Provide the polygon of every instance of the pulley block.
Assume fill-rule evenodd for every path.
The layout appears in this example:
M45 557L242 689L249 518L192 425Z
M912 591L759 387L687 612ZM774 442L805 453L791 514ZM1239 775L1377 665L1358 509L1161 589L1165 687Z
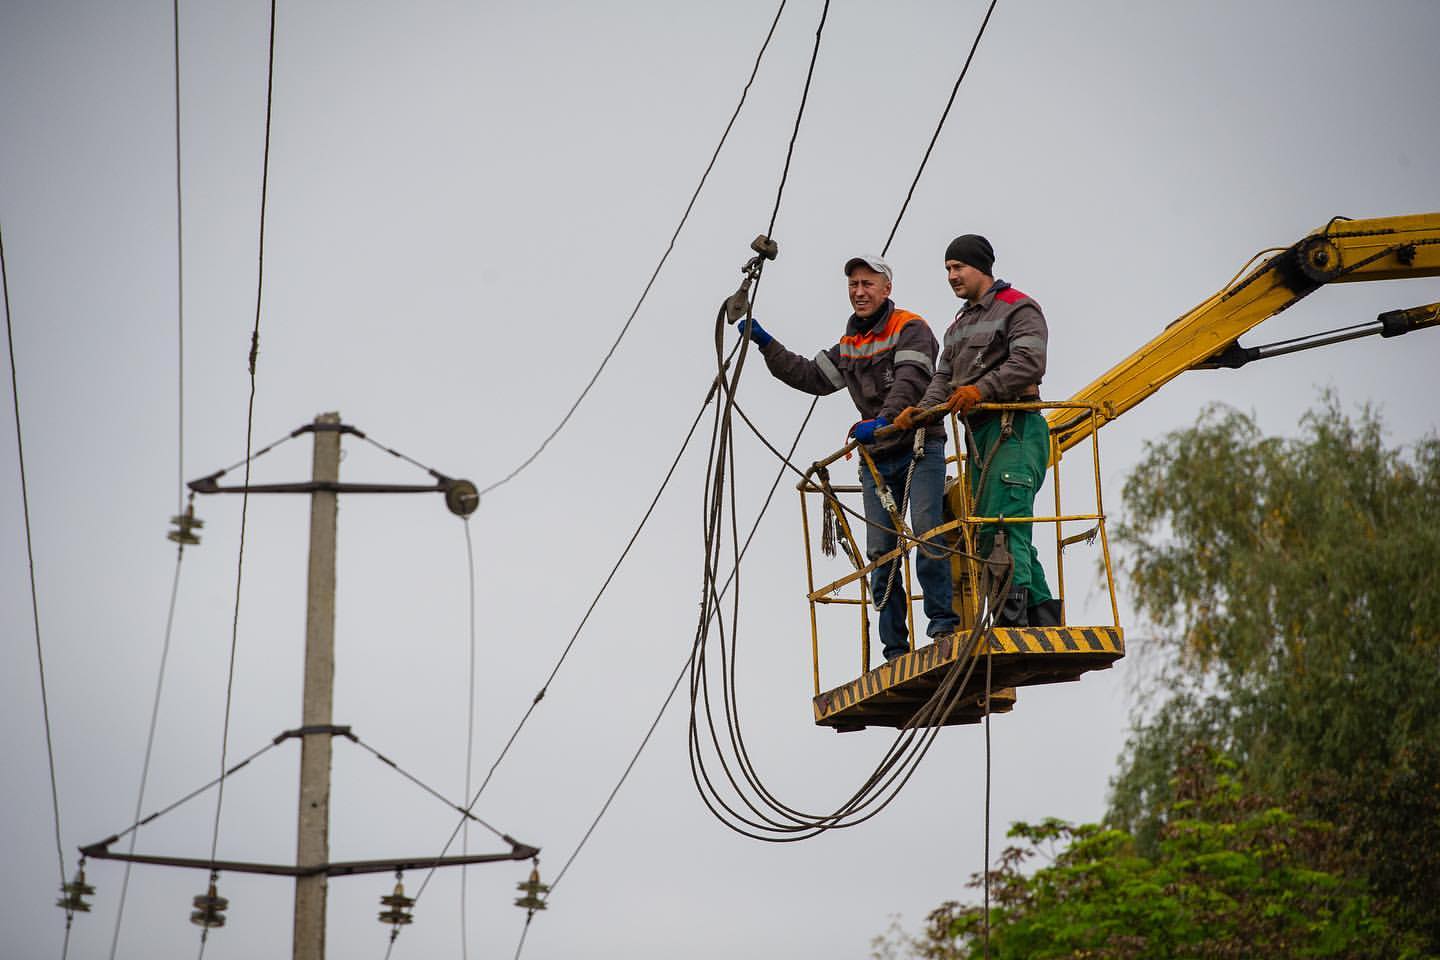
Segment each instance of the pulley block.
M447 508L457 516L465 517L474 512L478 506L480 498L478 490L473 482L463 479L453 479L446 484L444 494Z

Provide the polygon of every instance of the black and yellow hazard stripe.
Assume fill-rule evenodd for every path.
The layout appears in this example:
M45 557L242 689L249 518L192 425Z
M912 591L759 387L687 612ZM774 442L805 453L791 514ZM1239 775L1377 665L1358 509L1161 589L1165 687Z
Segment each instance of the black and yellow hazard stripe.
M1089 670L1107 667L1124 655L1123 631L1115 627L1073 627L996 628L989 633L989 653L1004 658L1007 666L1020 666L1033 673L1079 675ZM814 697L816 723L833 725L848 714L866 713L866 722L876 725L894 725L864 709L886 693L904 694L909 682L946 666L970 652L968 635L942 639L864 673L861 677Z

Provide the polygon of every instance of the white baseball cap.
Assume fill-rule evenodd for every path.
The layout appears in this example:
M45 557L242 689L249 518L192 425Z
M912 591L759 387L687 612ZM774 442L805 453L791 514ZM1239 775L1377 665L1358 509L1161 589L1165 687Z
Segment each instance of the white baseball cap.
M893 281L893 272L891 268L884 260L877 256L866 255L853 257L845 263L844 272L847 278L857 266L865 266L882 275L889 281Z

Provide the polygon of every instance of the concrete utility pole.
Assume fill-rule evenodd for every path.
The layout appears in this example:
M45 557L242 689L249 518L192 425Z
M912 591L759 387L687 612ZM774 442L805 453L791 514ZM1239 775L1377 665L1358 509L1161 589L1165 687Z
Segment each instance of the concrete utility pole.
M312 490L308 576L306 636L302 714L302 728L318 730L302 734L296 860L298 867L329 864L328 838L332 739L331 732L333 702L337 493L332 490ZM325 950L327 877L324 872L295 878L293 960L324 960ZM315 417L312 482L335 485L339 477L340 446L339 413L325 413Z
M472 482L422 467L434 480L432 484L339 483L339 468L342 434L365 438L364 432L341 422L339 413L323 413L290 435L314 434L312 477L309 482L287 482L222 486L218 481L231 467L189 482L193 494L310 494L311 505L306 632L301 726L276 736L274 744L296 737L301 743L296 859L294 865L195 858L112 852L108 847L129 831L80 848L85 857L204 870L290 877L295 879L293 951L294 960L325 960L328 877L537 859L541 850L501 834L509 852L330 862L328 842L332 741L337 734L358 742L348 726L333 725L337 504L338 494L441 493L450 512L465 518L477 508L480 495ZM197 899L192 920L208 928L223 926L225 903L212 888ZM391 909L379 917L396 931L411 919L407 907L414 903L404 896L398 892L380 901ZM545 908L537 896L547 890L533 871L530 882L520 885L530 898L518 904L532 911ZM172 520L183 534L196 543L192 530L200 525L189 512ZM66 898L81 899L69 889L82 882L65 885ZM89 909L78 904L66 910Z

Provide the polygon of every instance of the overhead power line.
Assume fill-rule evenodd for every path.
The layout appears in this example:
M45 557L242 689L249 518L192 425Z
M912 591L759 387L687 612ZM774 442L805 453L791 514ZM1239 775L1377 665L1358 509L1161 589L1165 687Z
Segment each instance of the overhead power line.
M501 479L479 490L480 497L512 481L540 456L571 419L597 381L629 330L668 259L683 229L744 105L788 0L781 0L777 8L765 38L756 56L751 70L740 97L704 170L661 256L635 305L594 373L559 422L545 437L533 452Z
M925 151L919 166L907 192L899 213L882 250L882 256L886 254L907 211L911 199L948 117L957 95L995 8L997 0L991 0L981 25L973 41L970 49L937 124L935 131Z
M467 561L468 631L467 693L467 735L466 740L464 797L468 798L471 794L474 750L475 713L476 623L476 579L475 558L470 527L470 516L463 517ZM467 895L468 891L468 866L462 866L460 876L460 927L462 960L468 960ZM467 818L463 828L462 845L462 855L469 855L469 822Z
M255 312L248 363L249 379L249 393L247 405L245 472L236 567L235 598L227 673L220 762L221 779L218 786L210 855L212 863L216 860L225 787L224 773L228 750L228 739L232 707L243 577L244 550L251 469L256 376L263 297L264 249L272 121L276 23L276 0L271 0L270 10L265 121L257 253L257 279ZM209 928L202 928L200 951L202 958Z
M184 330L183 187L181 141L181 90L179 0L172 0L175 176L177 323L177 516L185 512L184 449L185 413L184 367L185 363ZM176 562L155 686L151 717L145 745L135 808L137 818L143 805L156 733L171 640L185 543L178 541ZM133 864L127 862L124 867L109 955L110 960L115 958L124 917ZM132 834L129 851L133 853L136 837Z
M735 462L731 431L739 382L747 353L743 348L732 373L719 372L726 398L717 408L706 480L705 587L690 666L691 680L690 759L695 785L707 807L727 827L751 838L779 842L802 840L828 830L859 825L883 811L906 784L933 743L943 721L957 705L978 659L974 656L988 630L987 617L978 620L968 640L972 656L959 658L910 728L899 731L889 750L855 792L831 813L808 813L782 803L765 785L748 754L741 729L734 681L740 604L738 583L731 600L729 637L720 607L721 593L714 587L724 538L723 525L728 504L731 543L737 575L740 561L740 546L735 527ZM900 212L885 246L886 252L904 217L908 203L943 126L995 5L992 1ZM707 651L712 621L719 632L718 659L725 738L717 731L711 698ZM717 783L707 767L702 732L707 733L710 746L725 776ZM716 319L717 358L725 318L723 309ZM723 781L745 809L740 809L721 792ZM789 459L761 436L766 447L786 464Z
M8 286L8 273L4 253L3 230L0 230L0 297L4 305L17 450L32 616L50 785L54 831L60 886L65 886L65 867L53 737L49 705L34 563L32 529L28 496L28 481L25 463L17 368L13 334L13 321ZM64 943L62 957L67 953L73 912L67 909Z

